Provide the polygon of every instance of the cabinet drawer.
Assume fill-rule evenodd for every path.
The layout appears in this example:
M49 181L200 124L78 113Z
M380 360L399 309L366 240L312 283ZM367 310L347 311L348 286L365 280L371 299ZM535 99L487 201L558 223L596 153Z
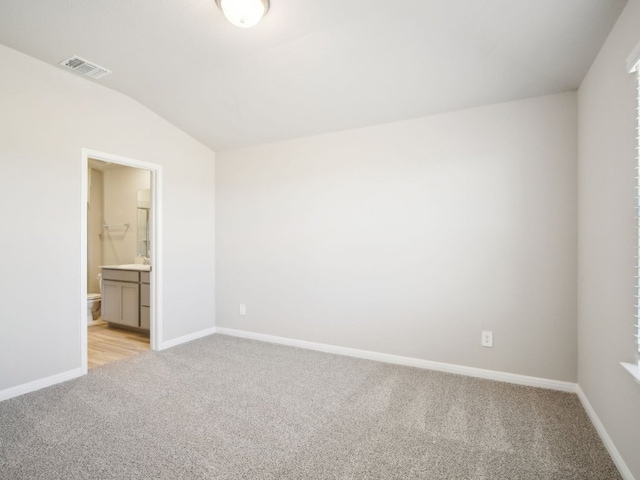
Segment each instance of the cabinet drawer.
M149 307L141 306L140 309L140 328L142 328L148 330L150 329L150 309Z
M145 271L141 271L143 272L140 272L140 280L142 283L146 283L149 284L150 282L150 272Z
M143 306L150 306L150 285L148 284L141 284L140 287L140 304Z
M124 270L110 269L103 269L102 272L103 280L109 280L129 282L139 282L139 272L135 271Z

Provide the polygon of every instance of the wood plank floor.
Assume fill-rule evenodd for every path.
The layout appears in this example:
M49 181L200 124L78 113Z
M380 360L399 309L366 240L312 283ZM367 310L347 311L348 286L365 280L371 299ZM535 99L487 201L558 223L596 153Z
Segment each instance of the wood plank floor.
M137 355L150 349L149 338L149 334L144 332L139 332L116 328L108 326L107 322L101 320L88 327L88 368L90 369L122 359Z

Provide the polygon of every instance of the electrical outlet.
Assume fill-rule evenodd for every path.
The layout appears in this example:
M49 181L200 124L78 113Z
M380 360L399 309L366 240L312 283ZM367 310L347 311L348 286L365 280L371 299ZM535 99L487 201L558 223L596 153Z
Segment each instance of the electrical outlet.
M482 341L481 339L482 346L487 347L493 347L493 332L491 331L482 331Z
M246 305L244 304L240 304L239 307L239 314L243 316L247 315L246 314Z

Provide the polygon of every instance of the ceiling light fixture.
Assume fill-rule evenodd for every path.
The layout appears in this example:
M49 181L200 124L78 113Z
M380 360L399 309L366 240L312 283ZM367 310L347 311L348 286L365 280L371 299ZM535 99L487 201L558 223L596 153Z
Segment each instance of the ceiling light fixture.
M220 7L226 18L234 25L245 28L249 28L255 26L269 10L269 0L216 0L216 4Z

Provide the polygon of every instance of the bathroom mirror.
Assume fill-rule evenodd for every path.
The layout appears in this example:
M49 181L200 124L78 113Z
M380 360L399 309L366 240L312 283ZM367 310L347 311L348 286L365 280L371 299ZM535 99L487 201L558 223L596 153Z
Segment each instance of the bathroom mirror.
M146 189L137 191L137 255L140 257L150 258L150 228L149 224L151 203L150 200L150 189Z

